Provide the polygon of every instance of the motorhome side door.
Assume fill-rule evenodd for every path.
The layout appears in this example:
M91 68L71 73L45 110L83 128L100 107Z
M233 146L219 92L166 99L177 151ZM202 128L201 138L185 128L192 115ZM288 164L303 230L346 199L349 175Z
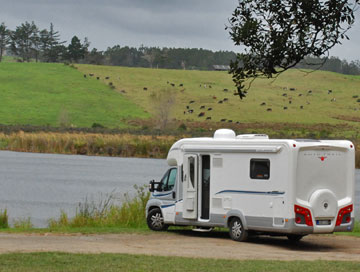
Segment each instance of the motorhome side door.
M198 186L198 155L188 154L184 156L184 162L183 167L184 171L183 194L183 218L188 219L197 219L197 213L198 207L197 209L198 196L197 192Z

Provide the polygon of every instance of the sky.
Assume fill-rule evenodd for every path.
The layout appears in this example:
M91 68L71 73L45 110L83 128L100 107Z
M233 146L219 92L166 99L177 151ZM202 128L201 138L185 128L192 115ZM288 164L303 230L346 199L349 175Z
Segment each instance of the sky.
M0 0L0 22L4 22L10 29L15 29L15 27L26 21L33 21L40 29L49 28L50 22L54 24L55 30L60 32L62 40L69 41L75 34L83 40L86 36L91 43L90 48L94 47L99 50L103 50L114 45L138 47L142 45L148 46L194 48L201 48L213 50L229 50L240 52L240 48L234 46L225 27L230 16L239 0L94 0ZM353 27L348 33L351 41L345 41L331 50L330 55L349 60L360 60L360 13L359 9L356 13L358 19Z

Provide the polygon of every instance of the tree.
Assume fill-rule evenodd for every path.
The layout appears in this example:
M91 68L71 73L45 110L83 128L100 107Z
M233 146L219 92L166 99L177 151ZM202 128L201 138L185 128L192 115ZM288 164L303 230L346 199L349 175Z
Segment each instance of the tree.
M15 28L17 29L11 33L11 37L10 46L12 52L16 55L22 58L23 61L30 61L31 58L35 56L36 57L38 53L38 44L39 38L38 33L38 29L34 22L30 23L26 22Z
M71 41L72 42L68 45L67 52L67 59L70 61L78 62L79 60L84 58L86 53L87 53L89 45L90 45L86 37L83 45L80 40L77 36L74 36Z
M50 28L49 30L45 29L41 31L40 32L40 45L42 52L42 57L44 61L49 62L57 62L62 56L63 52L63 48L62 44L66 42L60 42L60 37L59 32L54 30L54 27L52 23L50 24Z
M10 32L7 28L3 22L0 26L0 62L2 61L2 57L10 40Z
M251 86L252 81L258 77L265 77L270 78L281 73L297 64L307 56L319 57L325 54L334 46L341 43L344 38L349 39L346 34L354 23L354 10L359 5L360 0L239 0L238 6L234 11L227 27L232 40L237 46L241 45L245 47L245 53L237 54L236 60L231 62L230 71L237 89L237 94L241 99L245 96L247 88ZM249 83L245 80L251 79Z

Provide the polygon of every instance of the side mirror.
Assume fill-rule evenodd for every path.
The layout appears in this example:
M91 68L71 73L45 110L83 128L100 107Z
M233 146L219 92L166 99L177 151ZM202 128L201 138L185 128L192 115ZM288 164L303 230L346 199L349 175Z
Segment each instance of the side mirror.
M154 192L155 190L155 180L151 180L149 183L149 190L150 192Z

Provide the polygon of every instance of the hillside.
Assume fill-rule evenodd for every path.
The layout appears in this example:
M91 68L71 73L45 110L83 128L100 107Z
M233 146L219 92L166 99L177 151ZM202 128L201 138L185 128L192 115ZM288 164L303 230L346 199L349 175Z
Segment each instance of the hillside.
M221 126L239 126L239 130L245 127L248 132L266 132L279 130L279 124L282 124L280 130L287 135L295 130L310 132L314 130L321 131L325 130L325 136L331 133L333 137L346 137L357 138L360 125L360 76L348 76L329 72L319 71L308 73L298 70L291 70L281 75L275 80L260 79L255 81L246 98L242 100L233 95L234 89L230 75L225 72L176 70L117 67L113 66L76 65L76 69L62 64L30 63L0 63L0 124L21 124L58 126L62 124L67 126L88 127L95 123L111 128L120 128L127 127L130 120L147 120L152 117L156 122L159 109L167 106L156 98L160 92L170 93L175 102L171 107L170 118L174 118L190 126L209 128ZM293 136L303 136L299 133Z
M33 63L0 63L0 124L25 124L47 126L57 126L61 125L83 127L90 127L94 123L99 123L108 127L125 127L127 119L142 118L147 118L150 116L127 98L120 94L116 91L95 79L84 78L82 73L71 67L61 64Z
M218 122L222 119L230 120L234 123L279 123L302 124L308 126L315 126L319 124L329 124L342 130L346 127L351 136L358 131L360 120L360 76L348 76L330 72L318 71L310 73L294 69L288 71L281 75L275 80L259 79L254 82L247 97L243 101L233 95L234 89L230 75L225 72L172 70L160 69L132 68L108 66L78 65L78 69L85 74L94 74L94 78L99 76L99 81L107 84L112 83L120 93L153 115L161 104L155 102L150 98L153 94L163 90L173 92L176 102L172 107L172 117L180 120L196 122ZM204 116L198 116L202 112ZM209 116L212 120L206 120Z

